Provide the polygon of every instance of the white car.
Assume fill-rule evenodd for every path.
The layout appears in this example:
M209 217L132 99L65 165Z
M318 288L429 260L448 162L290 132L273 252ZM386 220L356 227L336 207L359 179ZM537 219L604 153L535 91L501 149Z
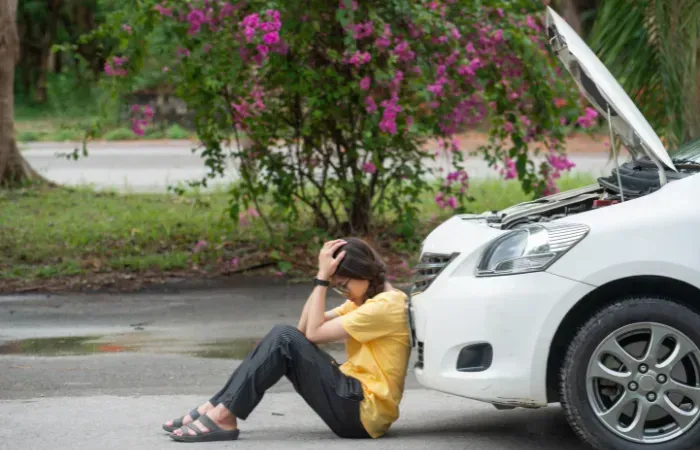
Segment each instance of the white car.
M408 315L418 359L415 372L420 383L427 388L493 404L499 409L543 407L560 402L570 424L582 438L597 449L649 449L670 450L700 448L700 196L700 142L689 143L669 155L650 125L607 69L565 21L551 9L547 11L547 31L551 46L593 106L610 120L611 128L633 157L590 187L569 191L493 213L454 216L432 231L424 242L408 305Z

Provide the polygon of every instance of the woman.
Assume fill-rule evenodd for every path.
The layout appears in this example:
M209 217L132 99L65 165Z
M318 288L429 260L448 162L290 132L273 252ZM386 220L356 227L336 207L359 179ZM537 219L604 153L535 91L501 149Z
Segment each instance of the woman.
M376 438L382 436L399 416L399 404L402 397L410 350L408 329L405 313L405 294L391 286L385 279L385 267L378 255L369 245L360 239L351 238L327 242L320 252L318 272L312 293L305 305L297 328L281 325L274 327L234 372L224 387L209 401L186 416L162 425L174 440L188 442L233 440L239 437L238 419L245 420L262 398L265 392L283 376L287 377L307 403L324 421L336 435L345 438ZM348 359L341 367L316 345L345 340ZM348 299L344 304L330 311L325 311L327 288L332 287Z

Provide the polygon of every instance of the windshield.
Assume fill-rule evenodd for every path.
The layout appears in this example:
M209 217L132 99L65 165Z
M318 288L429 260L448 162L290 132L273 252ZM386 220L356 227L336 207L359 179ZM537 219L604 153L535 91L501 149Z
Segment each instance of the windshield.
M695 163L700 164L700 138L686 143L682 145L677 149L669 153L674 163Z

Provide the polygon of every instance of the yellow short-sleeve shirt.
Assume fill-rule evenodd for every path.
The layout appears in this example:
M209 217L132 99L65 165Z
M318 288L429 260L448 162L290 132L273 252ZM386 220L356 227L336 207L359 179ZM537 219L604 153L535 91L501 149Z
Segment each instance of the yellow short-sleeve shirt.
M340 368L343 373L360 381L364 392L364 399L360 406L360 416L362 423L368 434L374 438L381 437L399 417L399 404L403 395L410 350L409 331L405 313L406 294L397 289L379 294L358 307L352 302L348 301L334 310L341 317L343 327L351 337L346 342L347 361Z

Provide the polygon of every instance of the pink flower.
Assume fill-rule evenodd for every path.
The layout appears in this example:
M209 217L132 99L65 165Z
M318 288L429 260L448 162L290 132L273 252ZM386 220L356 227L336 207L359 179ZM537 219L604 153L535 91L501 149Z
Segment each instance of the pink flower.
M377 169L375 165L371 162L367 162L362 165L362 170L367 173L372 174L374 174L375 173Z
M365 99L365 107L367 112L371 114L372 113L376 112L378 108L376 103L372 97L368 95Z
M269 52L269 48L265 45L258 45L256 48L258 52L259 55L264 58L265 57L267 56Z
M131 111L133 113L138 113L140 110L140 106L138 104L134 104L133 106L132 104Z
M247 226L248 224L247 216L246 212L243 212L239 213L239 224L242 226Z
M557 155L550 153L547 157L547 159L550 164L557 172L562 171L567 171L575 167L575 163L574 163L567 158L566 155Z
M127 24L123 24L121 28L129 34L132 34L132 28L131 26Z
M264 35L263 40L264 43L268 45L273 45L279 42L281 40L277 31L273 31L268 33Z
M506 122L504 125L504 131L507 133L511 133L514 131L514 127L512 123L510 122Z
M371 55L367 52L363 52L357 51L348 61L348 63L353 65L356 67L369 63L371 60Z
M356 0L352 0L350 3L352 12L353 11L357 11L358 7L358 3ZM346 1L348 0L339 0L339 9L344 10L346 9Z
M383 33L375 42L375 46L381 49L385 49L391 47L391 40L392 34L390 25L385 24Z
M114 57L112 61L107 61L104 66L104 71L105 75L110 76L114 76L121 77L127 75L127 70L121 67L127 60L126 56L125 58Z
M412 51L407 41L403 40L394 48L393 53L398 57L400 62L407 62L412 61L415 57L415 52Z
M202 24L206 22L207 19L205 14L202 10L193 9L188 13L187 18L188 23L189 21L190 27L187 34L193 35L197 34L200 30Z
M503 39L503 30L499 29L500 30L497 30L494 36L494 40L497 42L501 42Z
M506 180L512 179L516 178L518 174L516 166L514 161L510 158L506 157L504 161L506 166L501 170L501 174L504 178Z
M164 73L167 73L169 70L168 66L164 66L162 69L163 74Z
M189 57L191 54L189 50L187 48L179 47L176 51L176 56L181 57Z
M530 28L536 31L540 30L539 29L539 27L533 17L529 15L526 18L526 25Z
M451 207L452 209L456 209L458 205L457 199L453 196L451 196L447 201L447 206Z
M132 124L132 129L131 127L132 132L138 136L142 136L145 134L145 130L142 122L140 121L133 121Z
M598 112L594 109L590 107L586 107L584 115L579 117L576 122L583 128L589 128L595 125L596 120L598 116Z
M384 108L382 118L379 124L379 127L382 132L388 133L393 135L397 133L396 119L397 113L403 109L398 104L398 98L394 97L390 100L382 101L382 105Z
M365 76L360 82L360 88L365 91L369 90L371 86L371 79L369 76Z
M441 208L444 208L446 205L446 203L444 199L444 195L442 192L438 192L435 197L435 201L437 205Z
M116 56L114 57L113 58L113 63L115 67L121 67L126 63L128 62L128 57L120 57Z
M163 2L160 4L155 6L154 9L158 12L163 16L165 16L172 17L172 9L168 8L164 6L165 2Z
M467 42L469 43L465 46L465 50L469 53L475 53L475 48L472 42Z
M256 209L252 206L247 210L248 215L251 217L259 217L260 215Z
M199 240L194 247L194 251L195 253L200 251L207 247L208 244L206 240Z
M239 264L239 259L238 257L234 257L231 261L230 263L233 268L236 268Z
M276 271L274 274L276 275L274 276L280 277L284 275L284 273L280 271Z
M504 17L504 12L502 8L498 8L497 11L498 15L502 18Z
M368 21L370 22L362 23L358 24L352 27L353 35L354 39L359 40L366 38L371 36L373 32L373 25L372 21Z
M564 107L567 103L566 99L562 98L556 98L555 97L554 102L555 107L560 108Z
M151 118L154 116L154 112L151 106L147 105L143 108L143 112L146 118Z
M203 51L206 55L207 54L211 51L212 45L210 44L205 44L203 47Z
M561 118L560 116L560 124L563 126L567 124L567 121L566 117L562 116Z
M408 264L405 260L401 262L401 267L403 268L407 268L408 266Z
M241 25L244 27L256 28L258 25L260 21L259 15L257 13L253 13L246 16L245 16L241 22Z

